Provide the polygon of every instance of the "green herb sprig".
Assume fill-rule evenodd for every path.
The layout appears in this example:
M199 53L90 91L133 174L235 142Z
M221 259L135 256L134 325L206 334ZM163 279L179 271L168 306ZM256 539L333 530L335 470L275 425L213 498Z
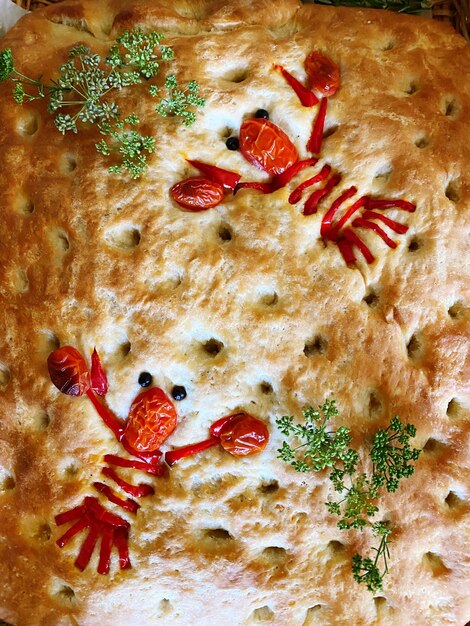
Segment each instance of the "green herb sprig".
M374 436L369 455L373 465L372 476L358 472L359 454L349 446L352 438L349 427L341 427L336 430L328 430L330 419L339 416L334 401L326 401L318 410L308 407L303 409L304 423L296 424L292 416L284 416L276 420L280 432L301 442L292 446L285 440L278 452L278 458L288 463L298 472L320 471L331 467L329 475L334 491L341 495L340 499L330 500L325 503L329 513L339 516L338 527L343 530L370 528L373 535L380 539L379 546L370 548L375 552L375 559L355 554L352 560L352 573L357 582L366 584L371 593L383 588L383 577L388 573L389 543L393 528L383 522L373 522L371 518L379 511L378 501L384 488L388 492L396 491L402 478L410 477L414 471L413 461L418 459L421 451L411 447L409 440L416 435L416 428L410 424L405 425L395 416L387 428L379 430Z
M326 468L336 466L339 460L343 463L344 471L354 472L359 458L357 453L348 447L351 437L349 429L341 426L337 431L328 431L327 426L330 419L337 416L338 412L334 401L326 402L318 411L309 406L303 409L304 424L295 424L292 416L284 416L277 420L277 424L281 433L287 436L293 436L304 442L292 449L285 440L279 452L279 458L291 464L298 472L320 471ZM299 450L304 454L301 458L298 454Z
M54 123L62 134L69 132L77 133L79 129L78 123L96 125L101 135L107 138L96 144L96 150L106 156L117 155L121 160L109 168L110 172L119 173L127 172L135 179L143 175L147 166L147 155L155 151L155 141L153 137L139 133L137 129L140 122L138 116L132 113L123 118L112 94L154 78L158 73L162 63L171 61L174 57L173 49L161 43L163 35L155 32L144 33L140 28L122 33L104 59L83 44L70 49L68 60L60 67L58 77L45 84L40 76L34 80L16 69L11 49L0 51L0 83L8 79L13 82L13 98L18 104L48 98L48 112L55 116ZM166 78L164 90L149 84L148 91L152 97L160 97L155 111L163 116L173 115L181 117L185 125L190 126L196 119L194 109L204 106L205 100L199 96L197 83L191 81L185 89L179 88L175 75L171 74Z
M365 583L368 589L373 593L383 588L383 578L388 572L388 559L390 556L389 546L390 542L389 538L393 530L384 523L379 522L371 525L373 535L380 538L380 542L378 547L373 547L370 549L376 553L374 560L368 557L363 558L359 553L352 556L352 570L354 579L359 583ZM383 563L382 570L378 567L381 559Z
M179 89L177 80L174 74L169 74L165 81L165 85L168 95L162 98L156 109L159 114L164 117L171 116L177 116L181 117L184 125L189 126L194 123L196 117L194 112L191 108L204 106L205 100L198 95L198 86L196 81L190 81L187 85L185 89ZM156 86L152 86L149 90L150 94L155 97L159 97L161 90Z
M387 10L391 10L400 13L418 14L431 8L432 3L428 0L315 0L316 3L337 6L344 6L366 8L371 8Z

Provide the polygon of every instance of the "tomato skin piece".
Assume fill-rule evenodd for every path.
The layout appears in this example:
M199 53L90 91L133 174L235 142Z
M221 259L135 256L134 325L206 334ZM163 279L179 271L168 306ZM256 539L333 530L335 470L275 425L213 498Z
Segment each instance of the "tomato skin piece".
M304 62L304 66L308 79L310 87L322 95L327 97L334 95L340 86L340 71L336 63L318 51L312 51L306 58Z
M87 365L85 360L78 350L71 346L64 346L52 352L47 359L47 364L50 377L53 384L63 393L72 396L80 396L87 392L90 386L90 377Z
M171 187L170 194L173 200L182 207L190 211L197 212L206 210L217 206L224 198L224 189L220 184L203 177L192 177L177 183Z
M278 176L298 161L298 153L296 148L284 131L269 120L262 118L252 118L243 122L240 128L239 138L240 144L240 150L244 157L248 161L256 167L265 171L272 176Z
M265 423L258 419L248 414L237 414L227 421L220 431L220 443L227 452L234 456L245 456L260 452L265 448L269 440L269 432Z
M130 408L125 434L126 440L133 449L139 452L151 452L157 450L160 446L174 430L177 424L177 414L174 405L161 388L150 388L139 394L134 400Z

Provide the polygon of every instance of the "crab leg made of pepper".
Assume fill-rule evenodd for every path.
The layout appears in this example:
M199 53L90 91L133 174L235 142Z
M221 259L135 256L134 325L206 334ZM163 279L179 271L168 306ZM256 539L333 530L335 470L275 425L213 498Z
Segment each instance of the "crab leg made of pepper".
M204 177L189 178L173 186L169 195L185 210L199 211L213 208L223 201L227 192L231 190L235 194L244 189L252 189L269 195L284 187L303 170L317 165L322 147L329 100L340 89L340 73L338 64L318 51L312 51L305 59L304 68L307 79L305 85L282 65L276 63L273 67L294 91L303 107L311 108L318 105L305 150L313 156L300 160L297 151L287 134L278 126L266 118L250 118L244 121L240 128L239 149L244 158L255 167L269 174L271 178L270 182L250 181L240 182L240 174L200 161L188 160ZM346 264L354 264L357 260L354 251L354 247L362 254L368 264L376 259L367 245L354 230L360 229L367 230L381 238L386 245L393 249L398 245L377 221L399 235L405 234L409 227L376 211L395 209L411 212L416 211L416 206L407 200L379 198L362 196L347 207L341 216L336 218L343 205L358 192L354 185L340 193L327 209L321 221L320 233L323 239L337 245ZM324 184L319 188L315 189L305 201L302 212L304 216L314 215L341 182L344 176L325 163L319 172L314 173L291 191L288 200L290 204L297 204L307 188Z
M259 419L244 413L238 413L224 417L212 425L209 440L167 453L167 463L162 463L163 456L159 448L177 426L177 415L174 405L162 389L156 387L147 389L136 397L130 407L128 420L125 424L115 416L98 396L104 397L108 390L108 381L97 351L93 351L90 371L84 358L78 350L70 345L55 350L48 357L48 369L52 382L63 393L70 396L85 396L90 400L105 425L109 428L131 458L127 458L114 454L105 454L103 459L107 465L101 469L101 474L129 496L125 499L118 496L109 485L95 480L91 486L99 494L131 516L136 515L141 505L135 500L153 495L155 491L153 486L146 482L135 485L121 478L115 468L133 469L155 477L166 475L169 466L178 460L217 444L234 456L243 456L261 451L268 443L269 435L266 425ZM130 521L107 510L96 497L86 496L81 504L54 516L57 526L71 524L55 543L62 548L78 534L87 531L74 565L82 571L86 568L101 536L100 550L97 571L101 574L109 573L113 546L118 550L120 569L131 568L128 544ZM169 463L172 453L175 460Z

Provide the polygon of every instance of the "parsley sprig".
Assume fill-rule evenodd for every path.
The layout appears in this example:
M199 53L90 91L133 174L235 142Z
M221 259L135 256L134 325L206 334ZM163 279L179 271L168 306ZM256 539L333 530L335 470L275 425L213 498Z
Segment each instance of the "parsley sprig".
M378 522L371 525L373 535L380 538L380 542L378 547L373 547L370 549L376 553L374 560L369 557L364 558L358 554L353 555L352 560L352 570L354 579L359 583L365 583L370 592L374 593L383 587L383 578L388 572L388 560L390 556L389 546L390 542L389 536L394 530L382 522ZM382 559L382 572L378 565Z
M352 473L358 461L358 454L347 446L352 441L349 429L341 426L337 431L328 431L327 426L330 419L337 416L338 412L334 401L327 402L318 411L309 406L303 409L304 424L295 424L292 416L284 416L277 420L277 424L281 433L287 436L293 436L304 442L291 449L285 440L279 452L279 458L290 463L298 472L318 471L335 466L339 460L348 472ZM299 457L298 450L303 451L303 458Z
M408 462L418 460L420 451L411 447L408 440L416 435L416 428L410 424L403 425L395 415L387 429L378 431L374 437L370 457L373 463L373 480L376 487L386 486L387 491L392 492L397 490L401 478L410 477L414 472L414 466Z
M140 120L133 112L124 118L112 96L123 89L148 81L158 74L161 64L174 58L173 49L161 43L163 35L155 32L145 33L139 28L124 33L118 38L104 60L85 45L74 46L69 53L68 60L60 67L58 77L45 84L40 75L37 79L26 76L16 68L11 49L0 51L0 83L8 79L13 82L13 97L18 104L46 98L48 102L48 112L55 115L54 122L58 130L63 134L69 132L78 133L79 124L96 125L104 138L96 145L97 151L106 156L117 155L121 160L109 168L110 172L119 173L128 172L133 179L143 176L147 166L147 155L155 151L155 139L151 136L142 134L137 130ZM181 117L185 125L190 126L196 119L194 109L204 106L205 100L198 95L198 84L193 81L181 90L173 73L166 78L164 89L160 89L155 85L149 85L148 90L151 96L160 98L155 111L163 116L174 115Z
M357 582L366 584L371 593L383 588L383 577L388 573L389 542L393 528L384 522L374 522L370 519L379 511L378 502L383 489L391 493L397 490L401 479L411 476L414 471L413 461L418 459L420 450L411 447L409 440L416 435L416 428L410 424L404 424L395 416L387 428L379 430L374 436L369 456L372 462L372 475L358 472L359 454L349 446L352 440L350 429L344 426L332 431L329 426L330 419L339 416L334 401L326 401L318 410L308 407L303 409L304 423L294 423L294 417L284 416L276 420L280 432L301 442L293 446L284 440L277 457L288 463L298 472L320 471L330 468L329 478L336 493L340 495L339 499L332 499L325 503L330 513L339 516L338 527L343 530L370 528L373 535L380 539L379 546L370 548L375 552L375 560L355 554L352 560L352 573Z

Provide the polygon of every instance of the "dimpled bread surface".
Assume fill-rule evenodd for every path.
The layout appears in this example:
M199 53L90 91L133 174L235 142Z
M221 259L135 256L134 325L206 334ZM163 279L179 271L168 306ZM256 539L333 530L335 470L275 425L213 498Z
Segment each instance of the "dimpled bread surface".
M145 84L123 90L116 99L123 113L138 112L145 132L155 136L156 148L145 176L137 181L107 173L108 161L96 152L97 129L61 136L43 101L18 106L11 98L11 83L0 86L0 317L0 619L15 626L167 624L198 626L272 624L277 626L352 625L464 625L469 621L470 219L470 46L448 28L424 19L383 12L302 5L295 1L71 0L24 17L1 44L12 49L17 67L30 76L55 77L70 48L80 41L104 56L119 33L136 27L163 32L176 57L170 66L182 84L195 78L207 103L191 128L157 115ZM61 550L54 543L67 527L56 527L53 516L80 504L100 475L104 454L123 451L86 398L68 398L52 386L47 369L47 355L59 345L73 345L88 357L96 345L110 381L107 404L123 420L139 390L138 374L146 370L169 395L174 384L186 386L187 398L176 404L180 422L162 450L205 439L211 422L233 411L246 411L266 422L272 439L261 454L236 459L218 446L182 461L160 479L122 468L118 474L131 482L152 482L156 495L141 499L136 517L102 500L106 507L131 521L129 544L132 568L121 572L114 549L108 577L97 574L98 547L83 574L73 564L84 537L81 533ZM330 203L322 202L316 215L302 216L302 204L288 204L289 191L312 174L306 169L288 187L267 195L247 189L202 213L183 212L168 196L172 184L196 173L184 159L197 159L241 173L243 180L269 180L224 142L260 107L288 134L304 159L316 109L305 108L272 64L279 62L305 82L304 58L313 49L322 51L340 66L342 85L329 104L319 167L328 163L343 176L331 199L354 184L360 193L415 202L415 214L392 209L384 213L410 226L394 251L371 231L360 231L377 260L369 266L358 251L356 265L346 266L337 246L320 238L320 223ZM300 417L302 406L335 399L340 413L334 424L350 426L355 448L367 451L374 433L396 415L418 428L413 445L424 449L414 475L381 499L377 518L396 524L384 590L374 595L351 578L351 557L375 544L369 532L341 531L324 505L332 489L325 473L300 474L276 458L282 439L274 420L285 414Z

